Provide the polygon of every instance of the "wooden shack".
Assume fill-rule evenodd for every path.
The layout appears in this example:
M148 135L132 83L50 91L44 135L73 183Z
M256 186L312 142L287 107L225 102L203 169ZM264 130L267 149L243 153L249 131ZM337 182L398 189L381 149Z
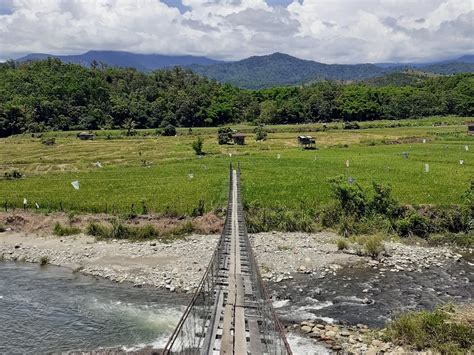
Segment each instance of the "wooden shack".
M315 139L311 136L300 136L299 135L298 140L299 145L303 147L303 149L314 149Z
M234 144L240 145L244 145L245 143L245 139L246 135L242 133L236 133L232 135L232 137Z
M474 122L468 122L467 125L467 131L468 135L474 135Z
M93 133L85 132L81 132L77 134L77 138L81 139L82 140L92 140L94 139L94 135Z

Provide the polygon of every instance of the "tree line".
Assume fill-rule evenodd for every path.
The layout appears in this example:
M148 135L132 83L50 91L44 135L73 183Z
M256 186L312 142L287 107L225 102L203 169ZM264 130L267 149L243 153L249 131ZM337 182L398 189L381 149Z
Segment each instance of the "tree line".
M270 124L283 124L340 120L349 121L359 121L379 119L398 119L449 114L474 116L474 74L461 74L430 78L408 85L389 84L381 87L375 87L362 83L345 84L327 81L300 87L280 87L258 90L245 90L202 77L190 71L177 67L173 69L156 71L146 74L133 69L108 67L97 65L87 68L74 64L66 64L53 58L43 61L18 64L14 62L0 63L0 133L2 137L25 132L40 132L48 130L85 130L108 129L128 127L145 128L216 126L232 123L247 122Z

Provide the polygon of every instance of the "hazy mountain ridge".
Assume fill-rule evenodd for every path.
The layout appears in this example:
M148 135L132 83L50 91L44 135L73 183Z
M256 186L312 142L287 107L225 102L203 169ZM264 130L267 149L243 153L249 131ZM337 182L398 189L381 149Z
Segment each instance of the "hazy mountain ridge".
M220 82L227 83L244 88L255 89L279 86L299 85L322 80L355 81L362 81L387 75L397 72L399 73L414 70L422 72L447 75L463 72L474 72L474 55L466 55L453 60L420 64L416 63L403 64L399 63L353 64L328 64L307 60L300 59L283 53L275 53L270 55L250 57L239 61L231 62L222 62L205 57L187 56L171 56L155 54L136 54L128 52L108 51L90 51L80 55L69 55L63 56L44 54L33 54L17 59L18 62L42 60L52 57L59 58L62 62L79 64L88 68L94 60L115 67L131 67L144 72L177 66L186 67L201 75L214 79Z
M137 54L128 52L114 51L90 51L79 55L54 55L38 53L28 55L17 59L18 62L42 60L52 57L57 58L66 63L72 63L84 66L89 67L93 61L102 62L110 66L117 67L128 67L135 68L142 71L150 71L167 67L182 66L187 66L192 64L207 65L216 64L221 62L206 57L190 56L172 56L156 54Z

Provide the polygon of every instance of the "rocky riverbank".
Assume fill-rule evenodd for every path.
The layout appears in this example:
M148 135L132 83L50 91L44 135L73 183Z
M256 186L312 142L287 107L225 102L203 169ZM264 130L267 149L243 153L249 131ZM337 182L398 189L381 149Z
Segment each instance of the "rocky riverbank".
M110 279L117 282L131 282L138 286L143 285L150 285L167 289L171 291L190 292L197 286L210 259L218 239L219 235L193 235L170 243L150 242L130 242L122 240L98 241L89 236L81 235L65 237L43 236L14 232L5 232L0 234L0 256L5 260L13 261L40 262L67 267L83 273ZM290 279L297 273L310 275L321 279L330 274L334 274L345 265L360 265L379 269L381 273L406 271L419 272L427 268L440 266L449 261L461 259L461 255L447 248L431 248L393 243L386 243L386 255L376 260L346 252L338 251L335 242L337 235L330 233L307 234L303 233L262 233L251 236L252 243L265 280L272 282L279 282Z

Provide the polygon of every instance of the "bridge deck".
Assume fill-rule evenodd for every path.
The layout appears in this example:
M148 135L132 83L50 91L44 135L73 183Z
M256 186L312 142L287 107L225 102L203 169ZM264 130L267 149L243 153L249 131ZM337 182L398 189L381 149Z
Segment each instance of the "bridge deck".
M234 354L238 355L253 354L292 354L279 323L275 316L262 282L260 276L247 234L240 194L240 171L231 169L230 176L229 198L224 229L212 260L198 290L166 347L163 354Z

